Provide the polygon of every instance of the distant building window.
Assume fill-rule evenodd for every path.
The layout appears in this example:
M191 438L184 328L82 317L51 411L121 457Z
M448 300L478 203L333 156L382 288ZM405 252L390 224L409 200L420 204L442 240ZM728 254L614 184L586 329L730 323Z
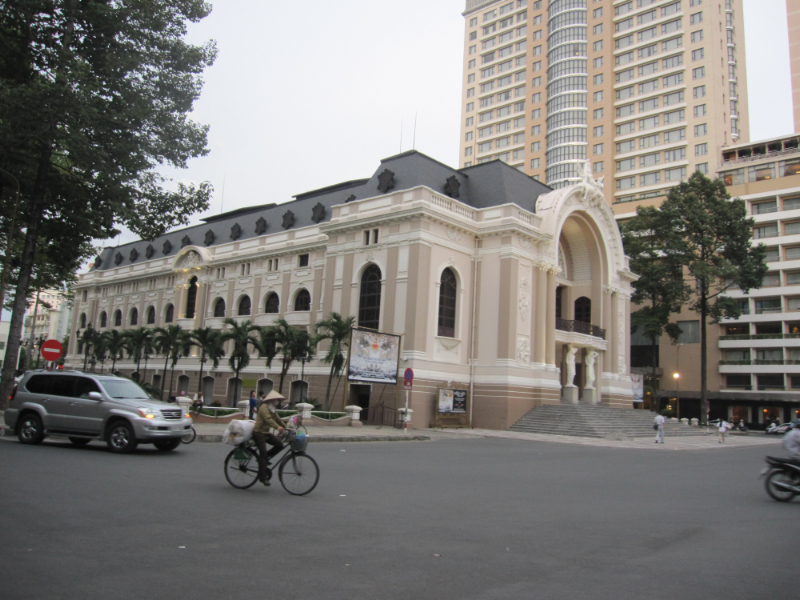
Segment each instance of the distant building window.
M265 313L272 314L277 314L279 311L279 296L275 293L270 293L266 299L265 308Z
M309 292L303 288L297 295L295 302L295 311L311 311L311 300Z
M678 321L677 323L681 330L678 341L678 343L687 344L700 343L700 333L699 320L692 320L690 321Z

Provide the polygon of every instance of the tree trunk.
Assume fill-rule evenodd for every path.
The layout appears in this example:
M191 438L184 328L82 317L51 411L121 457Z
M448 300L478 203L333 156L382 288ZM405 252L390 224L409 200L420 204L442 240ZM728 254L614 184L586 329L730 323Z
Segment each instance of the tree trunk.
M35 343L35 328L41 289L37 289L36 297L32 319L31 324L31 333L28 351L27 363L32 366L33 362L33 350Z
M149 358L146 354L144 358L145 364L145 366L143 374L139 374L142 382L146 382L147 363ZM138 364L137 366L137 373L138 371Z
M170 394L172 390L173 389L174 377L174 373L175 365L176 361L173 361L171 369L170 388Z
M165 375L168 367L169 355L167 351L165 359L164 368L162 372L162 376L161 387L160 398L163 402L164 399L163 396L165 387L166 379Z
M200 365L199 379L198 386L198 394L202 394L203 369L205 361L205 348L203 348L201 352Z
M651 358L652 362L651 371L651 384L652 394L651 411L657 412L660 405L657 395L657 391L655 383L656 381L656 373L657 369L655 360L657 347L656 339L654 336L651 340Z
M707 310L707 292L706 283L704 280L701 284L701 320L700 324L701 330L701 408L700 425L707 425L708 416L707 399L707 345L706 332Z
M325 404L325 411L329 411L330 407L330 394L333 376L334 374L335 365L332 364L326 391Z

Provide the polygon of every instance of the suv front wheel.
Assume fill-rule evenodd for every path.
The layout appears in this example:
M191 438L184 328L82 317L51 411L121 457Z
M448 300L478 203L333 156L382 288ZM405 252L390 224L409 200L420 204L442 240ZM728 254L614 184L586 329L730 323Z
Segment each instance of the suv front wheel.
M133 428L130 424L124 421L118 421L110 426L107 439L107 445L112 452L119 453L131 453L138 445Z

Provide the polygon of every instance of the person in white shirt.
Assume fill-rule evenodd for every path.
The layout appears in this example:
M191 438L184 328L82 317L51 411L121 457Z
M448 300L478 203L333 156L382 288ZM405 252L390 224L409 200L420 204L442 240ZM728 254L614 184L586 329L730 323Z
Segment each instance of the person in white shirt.
M726 433L730 427L730 424L726 421L724 419L720 419L718 424L719 434L719 443L725 444Z
M664 427L666 420L664 416L660 412L655 418L654 423L657 427L657 433L655 443L658 443L660 438L662 445L664 442Z
M789 454L791 458L800 463L800 428L796 427L784 435L783 441L783 445L785 449Z

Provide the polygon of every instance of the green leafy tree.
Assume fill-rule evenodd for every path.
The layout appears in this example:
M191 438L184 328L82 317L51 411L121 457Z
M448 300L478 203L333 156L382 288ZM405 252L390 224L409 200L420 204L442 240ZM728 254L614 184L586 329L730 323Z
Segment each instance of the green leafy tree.
M264 328L260 341L259 351L261 355L266 357L267 366L269 369L275 356L281 354L281 369L279 385L279 393L283 394L283 386L286 374L293 362L307 356L310 350L316 344L307 331L295 328L284 319L280 317L274 325Z
M184 40L189 22L196 23L209 14L210 5L202 0L134 0L127 2L68 0L7 0L0 5L0 167L19 181L18 227L23 232L7 352L16 356L38 243L43 233L70 236L72 242L63 246L62 262L75 262L86 242L117 236L119 224L150 240L175 226L186 224L189 216L208 207L211 185L178 184L176 190L166 189L168 184L155 170L165 165L184 169L189 159L207 154L207 128L188 119L201 90L203 69L212 64L217 52L213 43L195 47ZM5 361L0 389L4 405L13 382L12 365Z
M136 364L136 371L139 382L146 382L146 369L147 359L152 355L155 350L154 345L154 330L143 327L140 327L135 329L127 330L124 333L129 358L132 358ZM145 373L143 377L140 371L140 365L143 358L145 361Z
M176 325L169 325L165 328L159 327L154 329L155 335L154 344L159 354L163 355L165 360L162 374L160 398L163 400L166 381L166 374L168 366L171 360L171 375L169 391L171 393L172 389L175 365L180 358L188 353L191 346L191 336L189 332Z
M233 343L228 363L235 374L235 385L233 406L235 406L241 396L241 382L239 376L240 372L248 366L250 361L249 346L256 347L260 340L254 336L253 332L258 330L258 326L252 324L250 320L246 320L240 323L229 317L223 320L223 324L231 327L222 331L222 340L225 341L231 340Z
M211 359L214 370L218 367L221 359L225 356L224 343L221 331L208 327L195 329L191 334L192 343L200 349L200 369L198 387L198 393L202 392L203 370L205 363Z
M721 179L712 180L697 171L689 179L671 190L661 209L673 216L656 234L662 237L679 235L685 243L677 258L694 284L694 293L687 307L700 316L701 370L701 423L707 420L707 322L716 323L723 318L738 318L741 314L740 304L724 292L735 287L746 293L751 289L760 287L767 268L765 262L766 250L763 245L752 246L752 228L755 220L747 217L745 201L738 199L731 200Z
M351 331L355 324L356 319L352 316L344 318L337 312L331 312L327 319L317 322L316 328L319 341L328 340L328 346L322 362L331 366L327 385L324 405L326 411L330 410L330 395L333 377L340 378L346 363L345 352L349 345Z
M111 372L114 374L117 360L121 360L124 356L124 352L127 348L128 340L122 331L112 329L101 333L110 358L112 361Z
M690 296L691 288L684 280L682 258L686 245L686 240L669 226L679 218L672 204L660 207L638 207L636 215L622 226L622 235L626 254L630 257L630 269L639 275L639 279L633 283L634 292L631 298L632 303L639 307L631 315L631 332L641 331L651 341L651 388L656 389L657 352L659 339L664 332L676 341L681 331L677 324L671 321L672 315L679 312ZM653 402L652 409L657 411L657 403Z
M81 335L80 339L84 357L84 362L83 369L87 370L89 359L98 336L98 332L92 328L90 323Z
M99 332L96 332L94 344L92 350L91 363L92 361L92 370L94 373L95 364L100 362L101 374L104 370L104 364L108 357L107 338Z

